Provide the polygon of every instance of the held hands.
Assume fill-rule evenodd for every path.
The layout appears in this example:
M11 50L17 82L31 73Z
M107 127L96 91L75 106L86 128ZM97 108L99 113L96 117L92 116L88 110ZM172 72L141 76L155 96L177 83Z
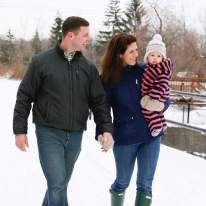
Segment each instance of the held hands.
M148 95L144 95L146 96L142 97L141 102L140 100L141 107L147 110L151 111L155 111L159 112L163 111L164 107L164 103L157 100L153 99Z
M102 151L105 152L106 152L113 147L114 141L112 136L111 133L107 132L102 133L104 134L98 135L98 142L100 143Z
M17 134L15 137L15 143L18 149L19 149L24 152L26 152L26 148L28 148L29 147L27 135L25 134Z

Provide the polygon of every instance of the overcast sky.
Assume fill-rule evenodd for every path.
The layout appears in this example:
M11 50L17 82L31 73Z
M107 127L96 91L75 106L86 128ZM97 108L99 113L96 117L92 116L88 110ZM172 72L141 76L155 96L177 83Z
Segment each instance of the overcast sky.
M105 16L105 10L111 0L0 0L0 34L5 35L10 28L12 32L17 38L21 37L27 39L32 37L37 28L41 37L48 37L49 30L54 21L57 11L59 11L63 19L71 15L76 15L81 16L89 20L91 27L92 34L95 35L100 28ZM160 6L164 7L166 5L170 7L176 13L180 15L182 14L182 8L184 8L185 18L189 24L198 28L201 26L198 23L198 22L202 15L204 10L206 11L206 0L157 0L160 2ZM121 0L122 9L130 0Z

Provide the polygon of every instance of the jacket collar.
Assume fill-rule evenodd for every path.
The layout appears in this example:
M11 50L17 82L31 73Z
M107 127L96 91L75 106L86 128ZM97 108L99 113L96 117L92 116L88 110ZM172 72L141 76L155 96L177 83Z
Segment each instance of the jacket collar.
M58 43L57 45L56 43L55 49L60 56L64 59L67 60L66 56L65 58L64 50L60 47L60 43ZM74 56L73 59L75 59L81 56L82 56L82 52L80 51L76 51Z

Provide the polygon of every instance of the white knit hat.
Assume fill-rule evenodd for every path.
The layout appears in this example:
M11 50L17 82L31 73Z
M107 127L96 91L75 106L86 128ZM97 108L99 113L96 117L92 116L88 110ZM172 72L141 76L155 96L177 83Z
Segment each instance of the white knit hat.
M164 58L166 58L166 48L165 44L162 40L162 36L160 34L156 34L152 37L154 38L150 41L149 42L147 46L146 51L144 58L144 62L147 62L147 58L149 54L149 53L154 52L158 52L163 55Z

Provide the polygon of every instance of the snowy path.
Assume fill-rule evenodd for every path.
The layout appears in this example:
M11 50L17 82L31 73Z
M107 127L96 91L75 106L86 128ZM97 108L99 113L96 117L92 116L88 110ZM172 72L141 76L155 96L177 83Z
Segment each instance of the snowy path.
M1 168L0 171L0 204L4 206L40 206L46 186L46 184L39 164L35 137L34 132L34 127L30 122L29 137L30 148L25 154L16 149L14 142L14 137L12 133L12 118L17 86L20 82L17 82L0 79L0 97L1 95L0 108L1 136L0 155ZM206 198L205 194L206 188L206 161L202 159L177 150L162 146L161 151L160 158L153 187L153 206L206 206ZM98 144L94 139L94 125L92 121L88 121L88 130L84 135L82 151L76 165L69 187L68 195L69 195L70 206L109 206L109 195L108 190L114 178L115 173L112 150L105 154L101 152ZM135 178L134 176L127 191L125 206L132 206L135 198Z

